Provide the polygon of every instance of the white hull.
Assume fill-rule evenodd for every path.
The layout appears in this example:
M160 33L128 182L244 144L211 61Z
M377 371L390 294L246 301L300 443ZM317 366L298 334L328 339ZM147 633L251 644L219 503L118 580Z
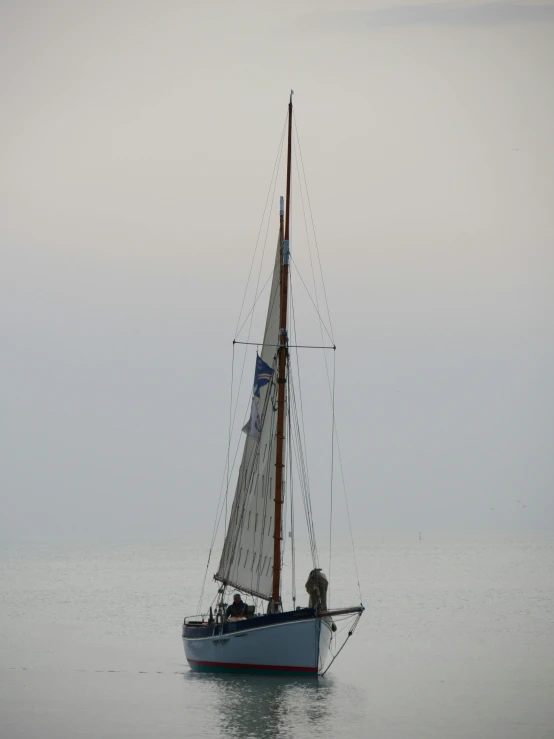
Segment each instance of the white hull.
M192 670L238 672L266 672L280 674L301 674L317 676L324 668L327 661L331 639L331 620L328 616L295 622L286 622L220 635L214 634L201 638L183 638L185 654Z

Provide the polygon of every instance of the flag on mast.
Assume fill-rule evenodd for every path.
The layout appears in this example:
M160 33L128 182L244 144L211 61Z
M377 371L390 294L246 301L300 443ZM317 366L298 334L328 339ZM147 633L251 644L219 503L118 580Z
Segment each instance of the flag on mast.
M273 369L263 361L261 357L257 353L253 393L254 396L260 398L260 389L272 380Z
M251 410L251 414L250 419L246 425L242 429L242 431L252 438L259 440L261 435L261 423L256 399L252 398Z

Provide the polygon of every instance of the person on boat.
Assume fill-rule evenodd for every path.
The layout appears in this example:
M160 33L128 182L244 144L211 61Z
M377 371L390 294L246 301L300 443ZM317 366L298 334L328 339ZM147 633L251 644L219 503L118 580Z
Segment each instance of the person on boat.
M239 593L235 593L233 597L233 602L226 610L226 617L230 620L236 620L246 618L247 610L247 605L243 602Z
M322 571L320 567L311 571L307 582L306 583L306 590L310 597L309 600L309 607L321 610L327 610L327 600L328 580L326 576Z

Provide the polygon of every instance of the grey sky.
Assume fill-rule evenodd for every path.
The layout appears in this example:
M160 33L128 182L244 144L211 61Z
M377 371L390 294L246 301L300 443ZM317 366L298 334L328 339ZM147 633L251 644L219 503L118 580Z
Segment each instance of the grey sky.
M460 2L402 3L397 4L361 3L357 7L343 8L339 10L318 10L305 14L305 29L319 27L335 32L343 27L351 31L358 30L362 32L388 27L427 26L436 25L446 27L492 27L510 24L519 25L529 23L554 22L554 5L550 2L526 2L495 0L491 2L482 2L478 1Z
M554 7L552 3L352 3L346 12L337 0L318 3L2 2L0 13L0 159L1 501L0 536L167 534L210 529L226 450L231 342L285 114L289 87L295 88L296 113L337 343L337 406L345 473L357 530L550 529L554 522L554 317L554 139ZM316 429L309 444L320 529L328 502L323 492L329 439ZM293 256L305 265L300 205L293 212ZM278 223L275 200L268 242L273 251ZM316 370L307 397L325 386Z

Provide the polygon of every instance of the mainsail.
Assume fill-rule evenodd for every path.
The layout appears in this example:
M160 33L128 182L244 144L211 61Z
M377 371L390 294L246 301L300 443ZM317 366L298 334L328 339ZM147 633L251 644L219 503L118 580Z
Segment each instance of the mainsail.
M272 598L274 534L277 400L277 346L279 342L280 292L282 233L280 233L272 281L261 359L273 369L272 380L259 389L259 397L253 397L252 401L257 407L259 435L248 433L247 427L243 454L238 476L235 494L220 563L215 578L231 586L267 599Z

